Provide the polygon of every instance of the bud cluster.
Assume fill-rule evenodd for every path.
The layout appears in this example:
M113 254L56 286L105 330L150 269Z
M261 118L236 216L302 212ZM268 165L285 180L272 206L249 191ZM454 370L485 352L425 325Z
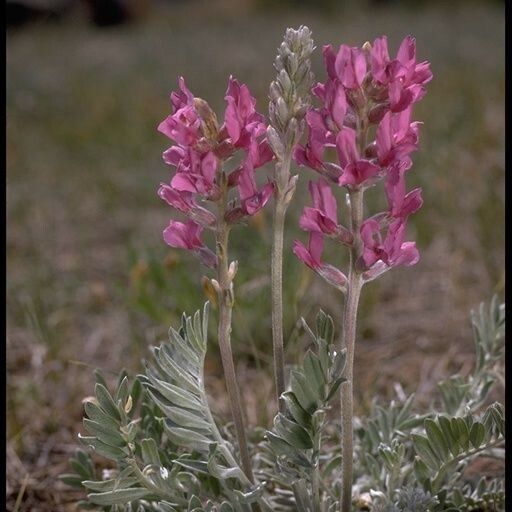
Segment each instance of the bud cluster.
M171 220L163 234L165 242L170 246L190 250L207 266L216 267L216 255L200 240L203 229L217 230L219 220L232 224L255 214L268 202L273 190L273 183L268 183L258 190L253 172L274 157L265 137L265 118L255 110L255 101L247 86L230 77L225 98L227 102L224 117L224 123L220 126L215 114L206 101L193 95L186 86L183 78L179 78L179 91L171 93L172 114L159 124L158 130L176 143L162 154L164 161L176 169L169 183L162 183L157 194L170 205L188 217L186 222ZM242 152L242 162L228 173L223 165L237 152ZM229 191L236 187L238 195L228 201ZM208 208L208 204L217 206L214 213ZM219 209L219 202L223 203Z
M360 48L341 45L336 52L330 44L323 48L324 62L328 76L326 82L315 85L311 91L321 102L321 106L307 111L308 139L306 146L296 146L293 157L301 165L310 167L323 176L319 183L309 185L314 205L305 209L300 220L300 227L310 233L308 248L295 241L294 252L306 264L338 288L344 289L347 279L341 271L320 261L325 235L355 249L355 268L367 280L371 280L390 268L401 264L412 265L418 261L419 255L414 242L404 242L407 217L421 207L422 201L420 188L406 193L405 175L412 165L410 154L417 149L420 123L411 121L412 106L425 95L425 84L432 79L429 62L416 62L415 39L409 36L403 39L395 59L389 57L386 37L382 36ZM351 197L374 185L383 180L388 209L352 226L353 241L346 234L347 229L338 224L336 200L328 183L345 187ZM334 162L323 159L326 148L334 148L338 161Z
M269 141L278 159L282 160L286 151L291 149L299 140L304 128L304 117L310 105L310 91L314 78L311 68L310 58L314 49L314 45L310 29L302 25L298 30L287 28L283 41L280 46L274 64L277 73L276 78L270 85L270 92L269 115L270 125L267 132Z

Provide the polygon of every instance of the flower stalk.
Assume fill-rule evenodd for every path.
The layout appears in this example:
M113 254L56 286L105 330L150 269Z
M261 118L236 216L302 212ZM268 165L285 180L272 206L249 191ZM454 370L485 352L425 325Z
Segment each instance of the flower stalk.
M342 512L351 512L353 461L353 370L358 308L360 295L363 284L363 279L361 274L357 272L355 266L358 256L358 248L361 244L359 233L363 212L363 190L357 190L349 194L351 228L354 238L354 243L350 250L348 283L343 316L343 325L342 348L346 348L347 353L346 372L345 376L347 380L341 387L341 414L342 436L341 450L342 458L342 489L341 508Z
M231 345L231 335L232 313L234 302L234 293L233 280L236 273L236 262L229 263L228 254L229 235L230 227L225 219L227 208L227 182L225 174L221 171L220 187L221 192L218 204L216 239L217 273L217 280L214 285L217 291L219 308L218 339L229 402L240 452L240 457L243 471L249 480L254 484L254 478L248 449L241 398L235 370Z
M172 112L159 126L159 130L176 143L163 153L164 161L177 169L169 184L161 183L158 193L169 205L189 218L186 222L171 220L163 234L165 242L172 247L188 250L197 256L205 266L216 270L216 278L210 281L217 293L219 308L218 339L229 402L238 442L242 469L249 481L254 482L245 429L243 412L231 346L232 311L234 303L233 281L237 270L236 262L229 263L228 243L231 226L244 221L262 209L272 194L275 185L268 183L258 190L253 172L274 157L264 136L266 129L264 117L255 110L256 101L251 95L247 86L230 76L225 98L227 103L223 123L220 127L216 115L205 100L195 97L186 86L183 79L179 79L179 90L171 93ZM201 234L204 229L212 230L215 235L215 251L210 250L201 239ZM242 162L228 174L224 165L236 153L243 153ZM230 197L230 190L238 188L238 197ZM207 209L208 204L215 210Z
M307 111L308 140L306 146L297 146L293 156L299 164L310 168L321 174L321 179L309 185L313 206L305 208L299 222L300 227L309 233L308 246L295 240L294 251L298 258L330 284L344 293L343 331L340 349L346 349L347 356L345 374L346 382L341 385L341 440L342 470L340 507L342 512L350 512L352 507L353 444L353 369L358 308L362 286L397 265L414 265L420 259L415 243L404 241L407 218L422 206L421 189L415 189L407 193L405 175L412 165L410 154L417 149L419 123L411 122L412 106L425 95L425 85L432 77L428 61L417 63L415 41L410 35L403 40L394 59L389 56L386 37L382 36L360 48L341 45L337 50L331 45L323 46L324 62L328 76L326 83L317 83L311 92L321 101L321 106ZM364 220L363 191L377 184L383 180L388 209ZM325 238L349 248L349 265L346 273L322 260ZM346 187L349 213L346 227L339 223L336 197L331 189L333 185ZM335 148L337 161L325 161L324 156L326 148ZM375 140L368 141L371 124L375 129Z
M288 28L274 63L277 75L270 87L270 96L269 113L270 125L267 130L267 138L276 157L274 180L274 207L271 261L272 332L273 336L273 353L276 395L279 411L284 411L281 396L285 389L285 361L284 354L282 278L284 231L286 212L295 191L297 176L290 176L292 157L295 144L300 140L304 127L303 119L309 105L309 93L313 80L310 63L310 57L314 47L310 30L303 25L297 30Z
M347 353L346 372L347 381L341 386L341 408L342 442L341 446L342 464L342 487L341 508L342 512L350 512L351 508L353 469L353 372L358 309L360 296L364 280L362 274L357 270L356 265L363 252L363 244L360 233L363 220L364 208L364 188L349 189L347 202L349 209L349 229L352 236L352 243L349 250L349 265L348 282L343 317L343 333L341 349L346 348ZM366 110L358 113L356 137L359 147L359 151L362 155L367 142L368 124Z
M275 382L277 398L279 409L281 412L283 407L280 398L281 394L285 391L284 358L282 289L282 271L284 228L287 205L284 204L281 198L276 191L276 198L274 206L274 213L273 236L271 262L271 279L272 313L273 353Z

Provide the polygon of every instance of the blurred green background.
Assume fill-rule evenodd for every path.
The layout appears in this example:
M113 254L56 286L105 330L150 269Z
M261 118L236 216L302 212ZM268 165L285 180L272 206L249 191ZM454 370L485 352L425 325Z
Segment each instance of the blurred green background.
M409 239L416 239L423 258L416 267L394 270L363 290L356 364L356 386L360 409L375 395L393 396L395 381L408 391L417 390L420 404L431 396L437 380L454 371L466 371L473 357L468 311L504 287L504 2L321 1L173 1L126 3L132 19L119 25L101 28L93 25L86 1L75 5L59 16L38 16L34 21L7 30L7 416L8 510L37 510L73 510L74 495L66 493L54 477L66 469L66 457L74 450L82 412L81 399L93 391L92 368L100 367L113 377L123 366L136 373L150 346L164 339L169 325L176 322L183 309L191 313L207 299L200 280L206 270L183 253L164 245L160 233L174 213L155 195L159 182L169 180L170 170L160 159L169 142L155 128L169 112L169 94L182 74L195 95L205 98L222 116L227 78L231 73L250 86L261 112L267 112L267 89L274 74L272 63L285 28L306 24L312 29L317 48L313 65L318 80L324 80L320 47L326 43L359 45L387 33L392 53L407 33L416 36L419 60L431 60L434 79L413 117L422 121L420 150L414 155L414 170L408 175L410 186L423 186L425 207L409 221ZM249 225L233 232L232 257L240 260L233 341L250 424L267 424L273 413L268 255L270 248L270 207ZM290 249L294 238L305 238L296 225L313 173L301 168L298 194L287 220L285 282L287 358L297 363L306 343L296 321L302 315L310 320L321 306L339 320L343 299L296 260ZM207 373L215 411L227 414L220 364L213 336ZM379 193L369 193L372 208L380 207ZM327 252L331 262L341 259L331 246Z

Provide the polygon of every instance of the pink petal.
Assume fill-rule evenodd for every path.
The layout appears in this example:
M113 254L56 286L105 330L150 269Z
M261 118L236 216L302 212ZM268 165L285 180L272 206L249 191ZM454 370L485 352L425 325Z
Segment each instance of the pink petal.
M331 114L334 121L339 129L341 129L343 125L346 113L347 108L347 104L346 97L344 90L341 86L337 85L338 86L333 87L332 98Z
M183 147L177 146L172 146L163 153L163 158L164 162L170 165L177 166L180 162L182 160L186 157L186 152Z
M188 174L181 172L177 172L171 181L171 186L176 190L180 191L197 192L197 188L191 178Z
M338 289L342 291L346 291L347 285L348 280L344 273L337 268L329 264L320 264L320 267L316 269L316 272L322 277L330 284Z
M162 183L158 190L158 195L165 201L170 205L182 212L185 213L189 212L195 205L192 194L191 192L185 192L181 191L179 192L170 186Z
M236 107L232 98L227 98L228 105L225 111L225 124L229 135L234 145L239 140L241 132L241 126L237 114Z
M183 107L187 105L192 105L194 97L193 95L185 85L185 81L183 77L179 77L178 83L180 91L171 93L171 102L174 108L174 111L176 111Z
M353 163L359 159L359 155L356 146L356 134L354 130L345 126L340 132L336 138L336 147L340 163L342 168L346 167L349 163Z
M387 66L390 60L388 50L387 38L385 35L374 40L370 54L372 74L375 80L383 84L387 83L388 78L386 72Z
M330 79L336 78L335 62L337 57L331 44L323 46L323 52L324 64L328 75Z
M307 248L299 241L295 240L294 242L293 249L294 254L304 263L310 268L314 269L318 267L318 263L313 260Z
M409 215L414 213L420 209L423 203L422 192L421 188L416 188L407 194L404 199L402 211L402 215Z
M387 159L388 154L391 150L393 141L392 137L391 128L391 113L389 112L384 115L384 116L378 126L376 135L376 139L377 153L380 161L383 166Z
M203 245L199 238L202 228L196 223L190 220L185 223L171 220L169 224L163 232L163 237L165 242L172 247L187 249L197 249Z
M250 165L244 166L244 167L238 178L238 187L240 198L243 201L253 196L256 192L256 186L252 167Z
M358 48L352 48L352 63L354 71L354 77L356 82L358 86L361 86L366 74L367 67L366 58L364 51Z
M420 257L419 253L416 246L415 242L406 242L401 245L400 251L400 255L394 263L396 265L401 265L410 266L414 265L419 261Z
M404 67L409 68L415 63L416 55L416 50L415 39L410 35L405 37L401 44L397 53L397 59Z
M204 177L209 186L213 186L214 181L218 165L218 161L214 154L210 151L202 158L201 167L201 173Z
M351 61L351 50L349 46L342 44L340 47L335 60L335 69L336 75L344 86L348 88L353 88L355 84L355 79Z
M312 259L320 265L321 260L321 256L323 251L324 245L323 235L317 232L311 232L309 240L309 249Z

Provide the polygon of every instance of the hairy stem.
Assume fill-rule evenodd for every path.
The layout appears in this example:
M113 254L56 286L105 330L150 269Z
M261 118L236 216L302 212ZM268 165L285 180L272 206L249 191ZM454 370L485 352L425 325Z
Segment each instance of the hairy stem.
M284 363L283 322L282 277L284 224L287 206L284 200L283 190L280 186L280 180L276 180L277 188L275 195L272 251L271 258L271 285L272 307L272 322L274 369L277 400L279 411L283 412L283 404L280 396L285 390ZM288 177L290 165L290 158L288 158L281 164L276 164L281 166L280 174ZM286 165L287 168L282 168Z
M219 302L219 314L218 337L219 345L231 412L235 427L239 448L242 468L248 479L253 483L254 479L247 443L240 394L235 371L230 338L234 298L232 278L229 273L228 253L229 227L225 219L227 200L227 186L223 186L222 196L219 200L216 240L217 266L217 278L219 286L218 294Z
M355 190L350 192L350 228L354 238L354 242L350 252L350 261L347 292L343 318L343 330L342 345L347 351L346 374L347 381L341 387L342 441L342 489L341 512L351 512L353 461L353 367L358 307L363 280L361 274L357 272L355 266L358 255L362 253L362 242L360 234L363 212L363 190Z
M312 485L313 497L313 512L321 512L320 489L320 475L319 458L321 446L321 442L322 432L320 427L315 435L314 444L314 453L316 454L316 458L315 465L313 469Z

